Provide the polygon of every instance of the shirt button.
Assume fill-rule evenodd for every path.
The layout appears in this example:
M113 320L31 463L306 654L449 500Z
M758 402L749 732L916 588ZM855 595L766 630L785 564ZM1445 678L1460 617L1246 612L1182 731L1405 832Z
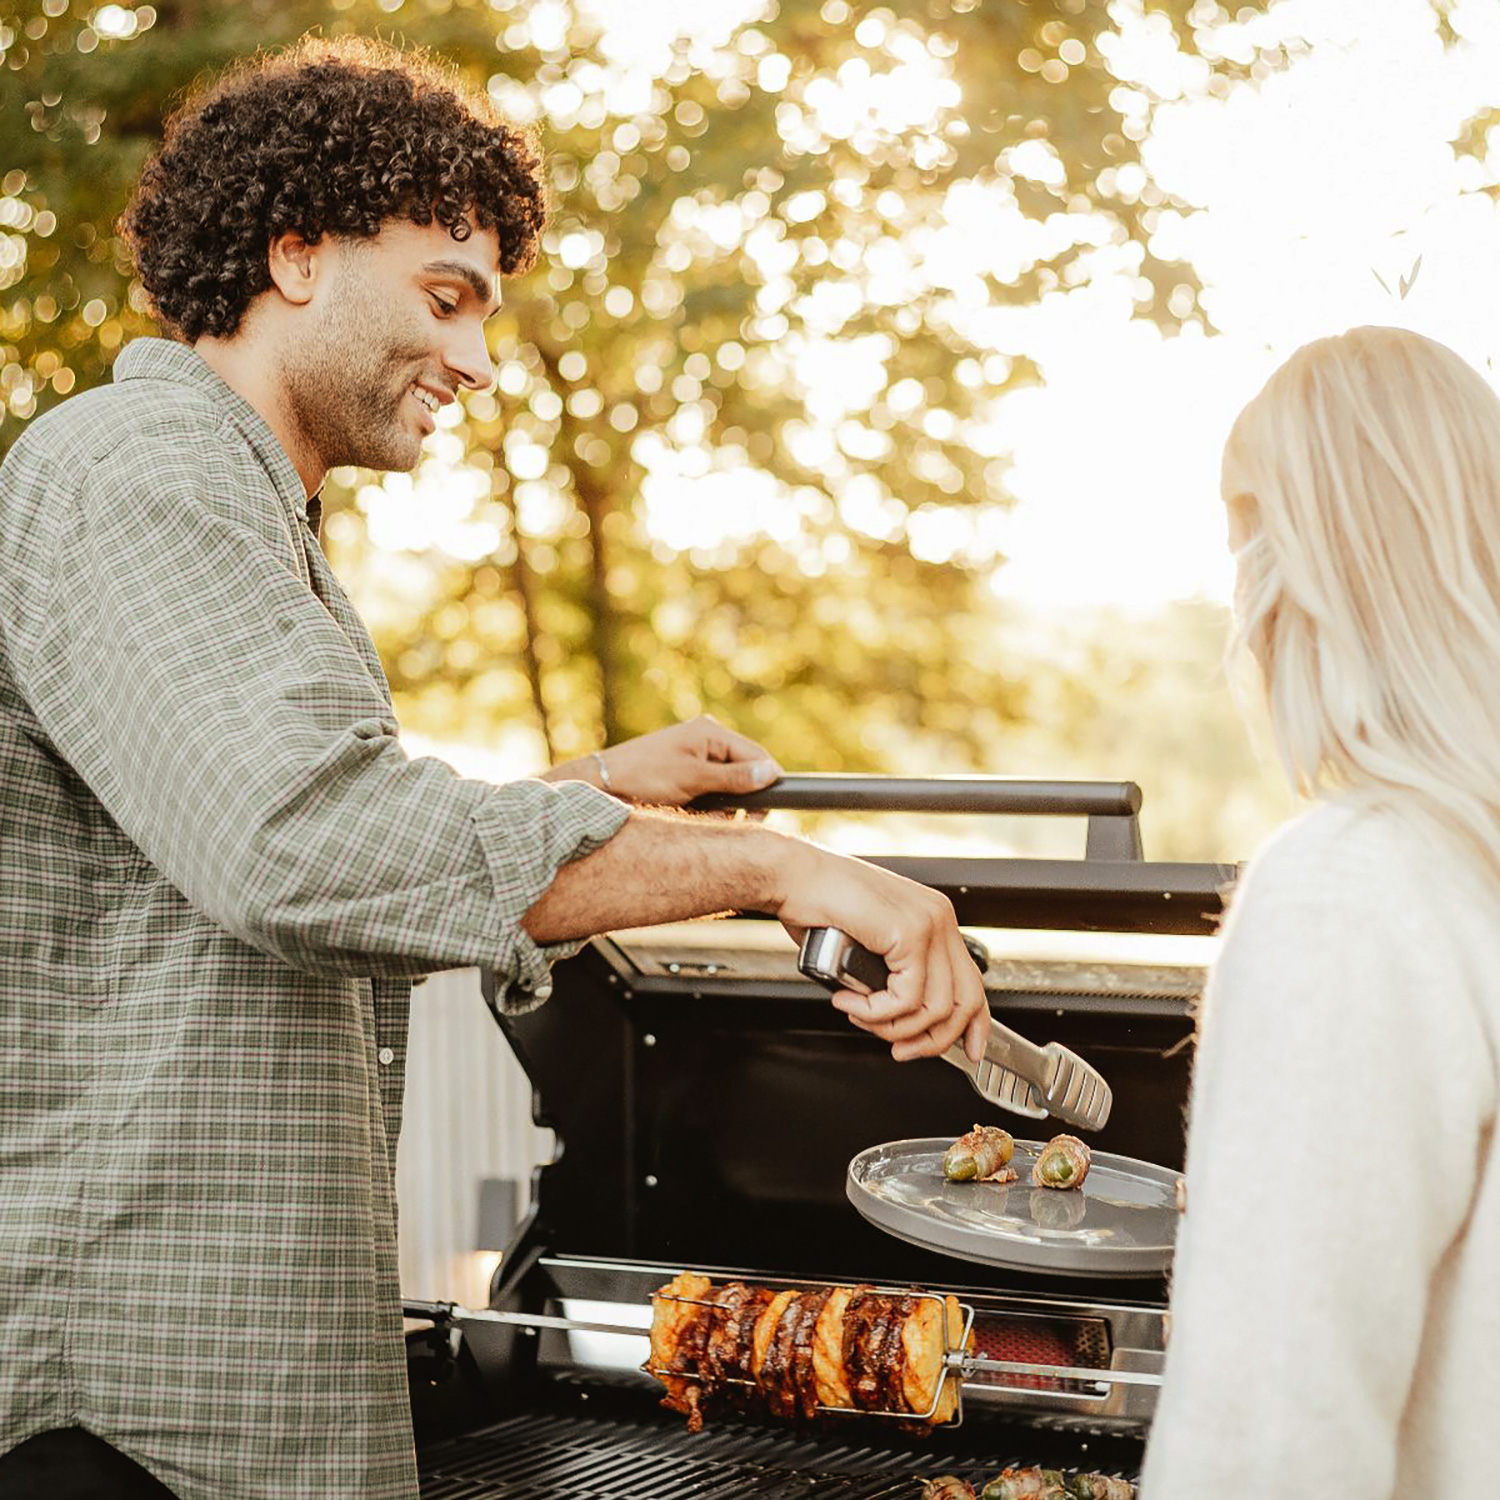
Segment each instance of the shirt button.
M389 1065L395 1061L395 1051L389 1047L382 1047L378 1053L378 1060L381 1065Z

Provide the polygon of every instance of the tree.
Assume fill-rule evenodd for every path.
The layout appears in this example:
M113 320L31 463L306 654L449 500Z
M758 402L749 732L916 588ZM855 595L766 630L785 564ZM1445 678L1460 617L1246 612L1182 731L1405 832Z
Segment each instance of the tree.
M449 735L527 715L554 758L708 708L761 737L790 765L899 768L918 743L927 769L980 765L1028 693L994 658L985 577L1000 559L986 516L1006 501L1004 457L987 433L995 403L1034 378L1023 310L1102 276L1125 277L1139 312L1168 326L1199 317L1191 269L1153 257L1150 230L1164 201L1139 160L1154 98L1127 70L1119 25L1151 26L1179 53L1188 87L1220 91L1268 60L1230 55L1214 41L1228 13L1206 0L927 0L891 9L831 0L747 0L739 17L671 47L654 67L626 60L593 9L564 1L472 0L107 4L86 20L63 0L15 0L0 32L4 158L0 160L0 446L56 398L101 379L120 342L148 327L111 229L169 101L207 68L320 25L330 33L399 27L487 86L502 108L541 124L556 203L545 265L511 289L493 334L499 392L471 399L416 475L415 495L444 511L438 537L392 557L366 544L410 484L339 472L327 497L329 547L373 617L405 721Z

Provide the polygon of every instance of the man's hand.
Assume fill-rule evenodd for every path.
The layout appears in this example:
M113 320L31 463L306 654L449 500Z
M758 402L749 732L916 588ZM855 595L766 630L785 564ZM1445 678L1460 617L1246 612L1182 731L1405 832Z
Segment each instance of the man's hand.
M792 846L800 855L789 860L786 891L775 913L797 940L810 927L835 926L883 957L889 971L886 989L869 995L846 990L834 993L833 1004L857 1026L891 1043L892 1056L899 1061L939 1055L961 1037L971 1062L981 1059L989 1024L989 1010L982 979L961 937L950 901L938 892L859 860L842 857L809 845Z
M680 806L705 793L742 794L766 788L784 774L765 747L720 725L711 716L704 716L616 744L594 756L584 757L548 771L544 780L585 779L634 804L653 806Z

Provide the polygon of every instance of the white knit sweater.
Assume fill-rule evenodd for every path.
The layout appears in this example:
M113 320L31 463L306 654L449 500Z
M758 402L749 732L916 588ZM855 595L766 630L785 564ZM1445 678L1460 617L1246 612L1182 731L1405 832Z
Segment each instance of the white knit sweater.
M1185 1215L1176 1258L1165 1382L1141 1484L1144 1500L1260 1500L1290 1494L1357 1500L1500 1493L1500 1168L1494 1150L1500 999L1500 902L1483 894L1471 863L1394 815L1341 800L1320 805L1277 834L1257 857L1235 900L1207 996L1192 1090Z

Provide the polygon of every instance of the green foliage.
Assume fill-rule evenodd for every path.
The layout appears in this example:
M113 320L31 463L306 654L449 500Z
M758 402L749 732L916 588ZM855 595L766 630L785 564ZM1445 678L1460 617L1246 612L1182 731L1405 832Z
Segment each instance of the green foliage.
M1149 235L1165 199L1140 166L1153 97L1111 71L1117 22L1101 0L923 0L891 8L824 0L747 0L742 20L668 52L647 74L621 61L592 7L499 0L182 0L85 12L74 0L0 0L0 449L55 399L103 378L120 343L150 327L111 230L168 105L198 77L237 55L290 41L308 29L392 33L435 49L543 132L555 202L543 266L509 289L491 336L500 383L435 440L408 505L459 493L464 545L417 539L396 555L369 547L369 530L392 488L341 470L326 493L329 548L373 621L405 722L428 733L474 738L478 727L526 720L555 757L707 709L764 740L789 767L895 769L918 746L928 769L995 768L996 749L1057 683L1046 662L1025 680L999 660L988 576L1000 560L983 518L1007 498L1005 458L988 433L996 402L1036 378L1021 312L1105 274L1130 276L1139 312L1169 327L1199 317L1191 269L1153 257ZM1210 0L1141 0L1186 61L1190 86L1221 94L1250 66L1214 51L1212 28L1228 14Z

